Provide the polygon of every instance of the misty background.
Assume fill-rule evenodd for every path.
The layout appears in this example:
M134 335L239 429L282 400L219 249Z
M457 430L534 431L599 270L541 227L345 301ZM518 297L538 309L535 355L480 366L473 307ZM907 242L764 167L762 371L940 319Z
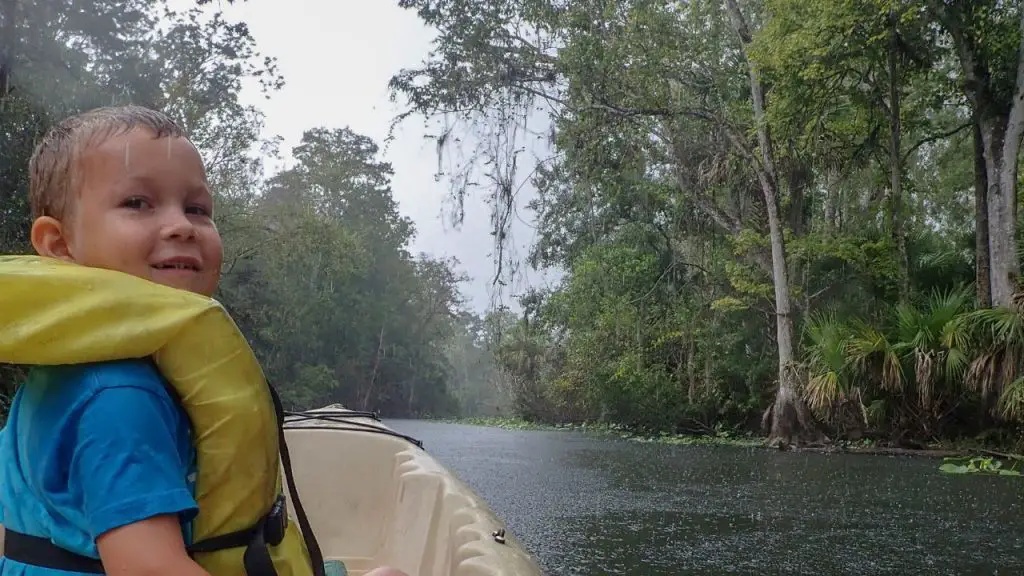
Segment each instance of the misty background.
M264 137L282 136L282 159L268 159L268 165L275 171L292 163L288 152L308 126L348 127L383 144L397 115L408 107L404 97L392 102L387 82L401 69L418 67L426 60L436 33L411 10L400 8L397 2L348 0L329 1L297 0L284 9L279 3L258 0L219 5L229 19L245 22L262 53L275 57L286 84L266 99L253 81L244 82L240 100L258 107L265 113ZM444 124L416 115L399 124L381 156L394 166L393 189L400 212L414 221L418 233L412 243L413 251L457 258L470 279L459 285L477 314L499 304L519 309L515 296L532 286L549 287L559 277L557 272L536 271L524 264L513 277L505 278L508 285L496 284L495 244L486 182L465 200L463 221L456 222L452 212L456 207L448 180L434 178L439 166L436 138ZM545 138L524 138L520 143L530 148L521 158L516 216L510 224L510 256L521 261L536 241L534 216L526 205L537 196L528 176L537 158L551 154ZM188 8L191 0L171 0L171 7ZM475 145L473 134L461 134L467 149ZM543 123L534 121L534 127L543 131ZM445 156L460 153L454 147ZM451 160L442 158L442 168Z

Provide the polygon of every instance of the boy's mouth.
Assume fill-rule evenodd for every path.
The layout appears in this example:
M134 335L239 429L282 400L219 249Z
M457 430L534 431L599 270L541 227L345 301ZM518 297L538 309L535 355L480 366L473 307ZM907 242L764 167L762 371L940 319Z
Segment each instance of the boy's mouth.
M201 269L198 260L191 258L183 258L170 259L153 264L152 267L161 270L188 270L197 272Z

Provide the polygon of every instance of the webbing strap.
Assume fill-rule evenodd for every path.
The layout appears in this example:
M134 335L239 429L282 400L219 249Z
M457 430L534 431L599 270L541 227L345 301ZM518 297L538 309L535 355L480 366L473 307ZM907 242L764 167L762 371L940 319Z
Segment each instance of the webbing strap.
M243 561L247 576L278 576L273 564L268 545L275 546L282 541L288 521L284 498L282 494L277 499L269 512L253 527L232 533L213 537L196 543L189 547L189 554L208 552L229 548L245 546ZM274 387L268 383L268 387L274 406L277 423L280 455L289 492L303 538L310 557L313 576L325 576L322 553L301 503L295 483L289 454L284 432L285 414L279 395ZM169 391L180 407L180 399L168 383Z
M106 574L100 560L80 555L59 547L52 543L49 539L28 535L5 528L3 557L24 564L61 571L94 574Z
M5 528L3 556L19 563L62 571L92 574L105 574L105 570L100 560L78 554L58 546L49 539L25 534ZM268 516L261 519L255 527L206 540L195 547L187 547L190 556L197 552L210 552L218 550L239 547L245 547L243 562L245 573L249 576L277 576L269 550L267 534ZM271 532L277 532L283 535L281 531L268 530Z
M325 576L325 571L322 552L310 525L299 496L294 480L291 463L284 432L285 416L283 406L275 388L267 383L274 403L278 424L280 453L291 500L295 508L296 515L311 561L314 576Z

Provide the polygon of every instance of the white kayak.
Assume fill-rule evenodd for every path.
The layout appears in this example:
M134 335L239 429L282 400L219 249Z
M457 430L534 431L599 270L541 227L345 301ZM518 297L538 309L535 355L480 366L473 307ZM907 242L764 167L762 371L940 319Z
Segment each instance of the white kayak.
M418 441L395 432L368 413L353 412L336 405L286 416L285 433L297 490L326 562L337 561L344 565L340 573L358 576L377 566L388 565L414 576L540 576L538 565L479 496L418 445Z

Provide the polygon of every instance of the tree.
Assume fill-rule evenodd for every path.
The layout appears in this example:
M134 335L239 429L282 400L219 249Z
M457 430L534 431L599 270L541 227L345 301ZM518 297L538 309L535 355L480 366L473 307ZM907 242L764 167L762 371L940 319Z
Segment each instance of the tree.
M992 1L966 2L962 1L944 2L929 0L928 9L951 37L961 68L962 88L973 108L984 154L987 196L990 279L992 303L998 306L1009 307L1018 282L1019 270L1016 244L1017 194L1017 170L1021 136L1024 131L1024 57L1020 54L1024 47L1024 10L1018 4Z
M463 278L455 272L455 263L410 255L406 248L414 232L411 222L399 214L390 187L391 167L378 159L378 146L370 139L347 128L334 130L315 128L307 131L292 153L298 164L269 178L266 192L255 200L249 220L263 223L254 230L256 248L245 258L224 290L225 301L238 303L248 333L290 406L308 407L334 402L365 410L376 408L391 414L445 413L455 410L447 385L451 370L443 348L450 338L461 299L457 286Z

